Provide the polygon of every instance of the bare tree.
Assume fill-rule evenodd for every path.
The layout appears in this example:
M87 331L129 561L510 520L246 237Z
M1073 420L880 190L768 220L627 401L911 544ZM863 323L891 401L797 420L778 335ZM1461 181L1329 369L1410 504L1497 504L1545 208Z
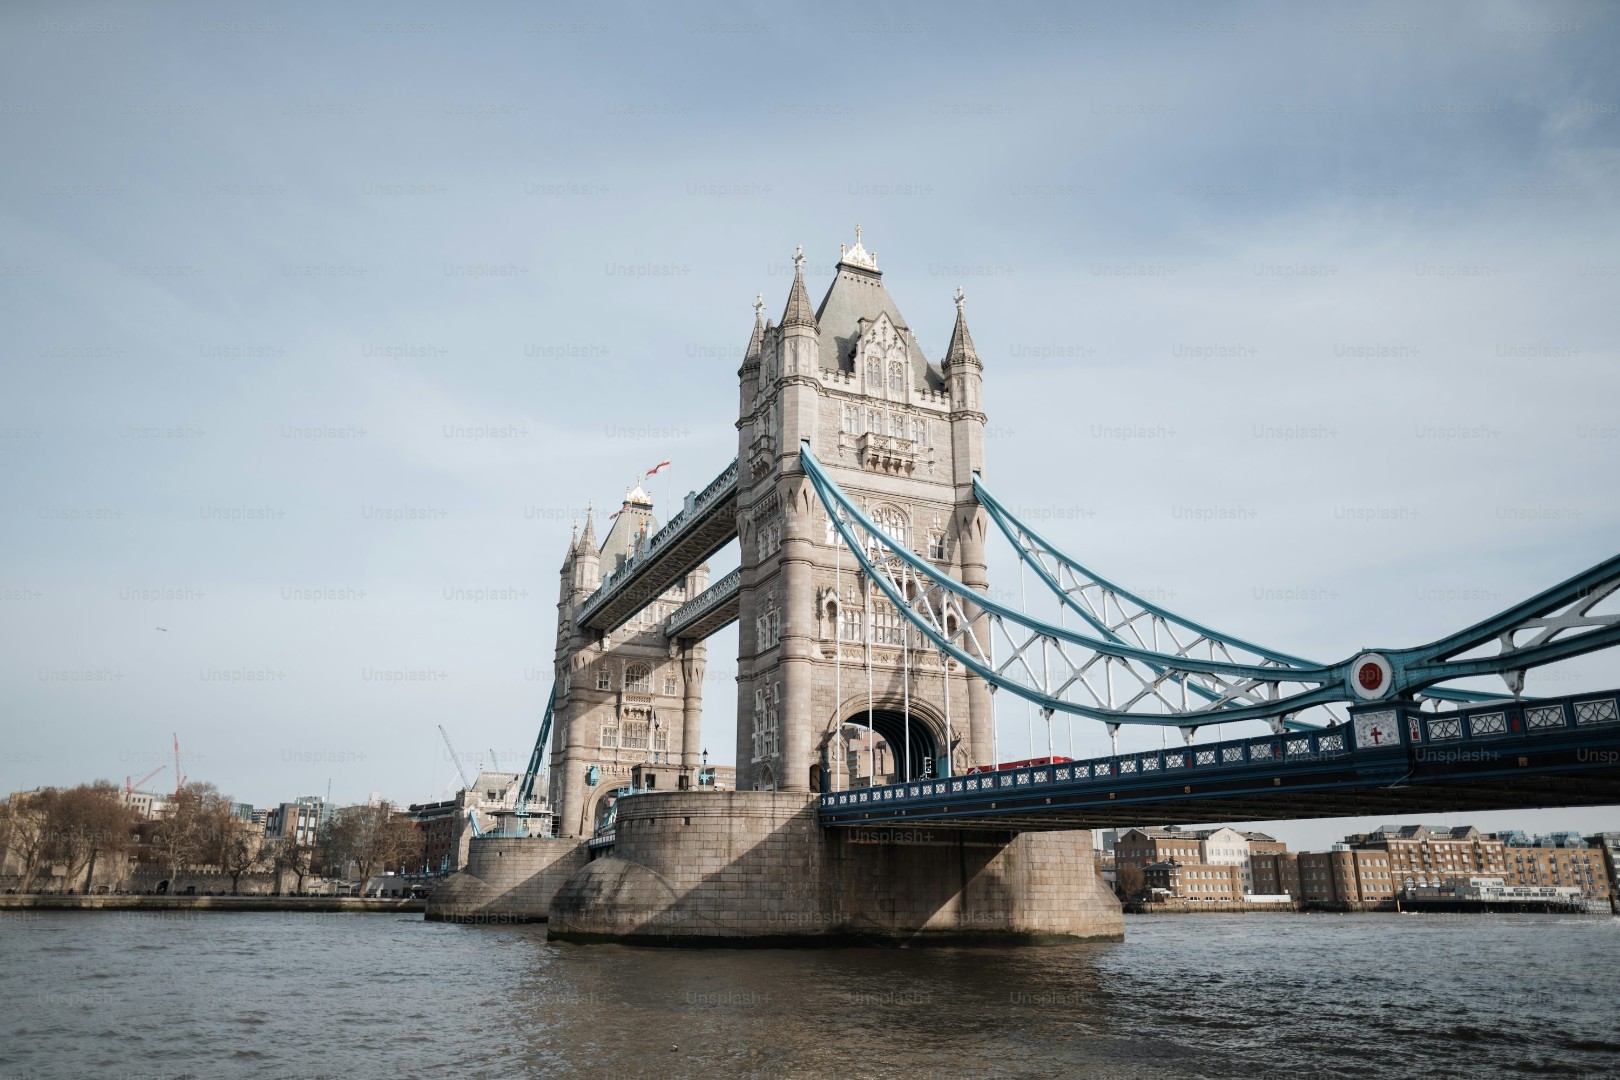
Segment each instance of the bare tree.
M20 893L31 892L39 872L50 856L52 819L54 805L60 793L51 787L36 791L14 794L6 804L0 804L0 839L6 852L16 859L21 869Z
M1141 894L1145 886L1145 875L1142 869L1134 865L1119 866L1116 872L1116 892L1122 899L1130 900Z
M138 815L120 799L116 786L104 779L89 785L80 785L57 793L50 807L50 841L47 851L51 861L64 865L63 891L70 891L81 870L85 872L82 892L90 893L96 862L100 856L127 853L133 844Z
M263 829L252 822L236 818L227 818L224 824L222 840L220 846L220 866L231 878L231 894L238 894L241 876L266 866L268 853Z
M276 889L279 896L283 874L292 874L295 879L294 894L303 893L305 880L320 860L318 844L308 841L301 841L292 836L277 840L267 841L272 869L276 872Z
M405 860L420 853L422 846L421 832L409 816L394 809L391 803L384 801L374 806L364 805L339 809L324 831L325 847L338 865L345 866L351 862L356 865L362 896L373 873L402 865Z
M154 856L167 872L171 882L187 867L219 864L226 823L229 819L228 802L211 783L188 783L177 792L169 809L151 831L150 844Z

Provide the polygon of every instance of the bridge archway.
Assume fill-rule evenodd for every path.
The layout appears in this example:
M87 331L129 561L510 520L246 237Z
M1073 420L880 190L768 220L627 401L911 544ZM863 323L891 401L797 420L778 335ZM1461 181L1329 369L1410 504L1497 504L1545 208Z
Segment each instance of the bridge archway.
M943 773L943 732L934 719L913 706L908 715L903 708L890 704L874 705L869 716L875 747L865 746L865 739L868 728L868 711L864 703L857 708L846 708L841 742L848 746L852 738L859 748L861 776L872 776L871 754L875 751L878 759L877 782L898 782L908 778L914 780ZM847 777L845 767L841 764L838 771Z

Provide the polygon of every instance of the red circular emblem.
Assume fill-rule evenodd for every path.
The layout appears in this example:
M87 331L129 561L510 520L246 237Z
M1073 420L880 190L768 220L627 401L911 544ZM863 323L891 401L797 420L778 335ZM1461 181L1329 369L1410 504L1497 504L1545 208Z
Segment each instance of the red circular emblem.
M1357 675L1360 686L1369 691L1377 690L1383 682L1383 674L1379 665L1370 661L1360 666Z

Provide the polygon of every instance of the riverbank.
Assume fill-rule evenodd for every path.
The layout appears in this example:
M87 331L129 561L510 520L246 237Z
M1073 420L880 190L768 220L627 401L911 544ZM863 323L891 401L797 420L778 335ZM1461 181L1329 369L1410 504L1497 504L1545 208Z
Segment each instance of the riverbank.
M155 895L102 895L14 894L0 896L0 912L53 911L244 912L351 913L422 913L427 903L420 899L287 896L177 896Z
M1301 901L1265 904L1181 902L1124 903L1124 914L1137 915L1203 914L1226 915L1249 914L1389 914L1393 913L1412 914L1442 913L1447 914L1496 914L1611 915L1611 909L1578 907L1562 904L1515 902L1507 903L1472 901L1440 902L1403 900L1399 905L1394 901L1362 902L1320 901Z

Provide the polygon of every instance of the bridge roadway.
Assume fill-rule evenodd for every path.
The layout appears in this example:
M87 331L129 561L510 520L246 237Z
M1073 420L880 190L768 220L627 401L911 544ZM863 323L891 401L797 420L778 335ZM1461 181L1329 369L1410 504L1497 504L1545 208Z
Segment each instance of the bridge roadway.
M685 506L651 537L647 545L609 575L583 604L579 618L582 625L606 634L623 625L737 536L736 512L738 484L738 464L736 459L700 493L689 497Z
M1349 723L1309 732L1297 732L828 793L820 797L819 820L826 827L917 825L1026 831L1352 816L1392 817L1466 811L1620 804L1620 691L1603 691L1561 698L1481 703L1442 713L1423 712L1406 702L1353 707Z

